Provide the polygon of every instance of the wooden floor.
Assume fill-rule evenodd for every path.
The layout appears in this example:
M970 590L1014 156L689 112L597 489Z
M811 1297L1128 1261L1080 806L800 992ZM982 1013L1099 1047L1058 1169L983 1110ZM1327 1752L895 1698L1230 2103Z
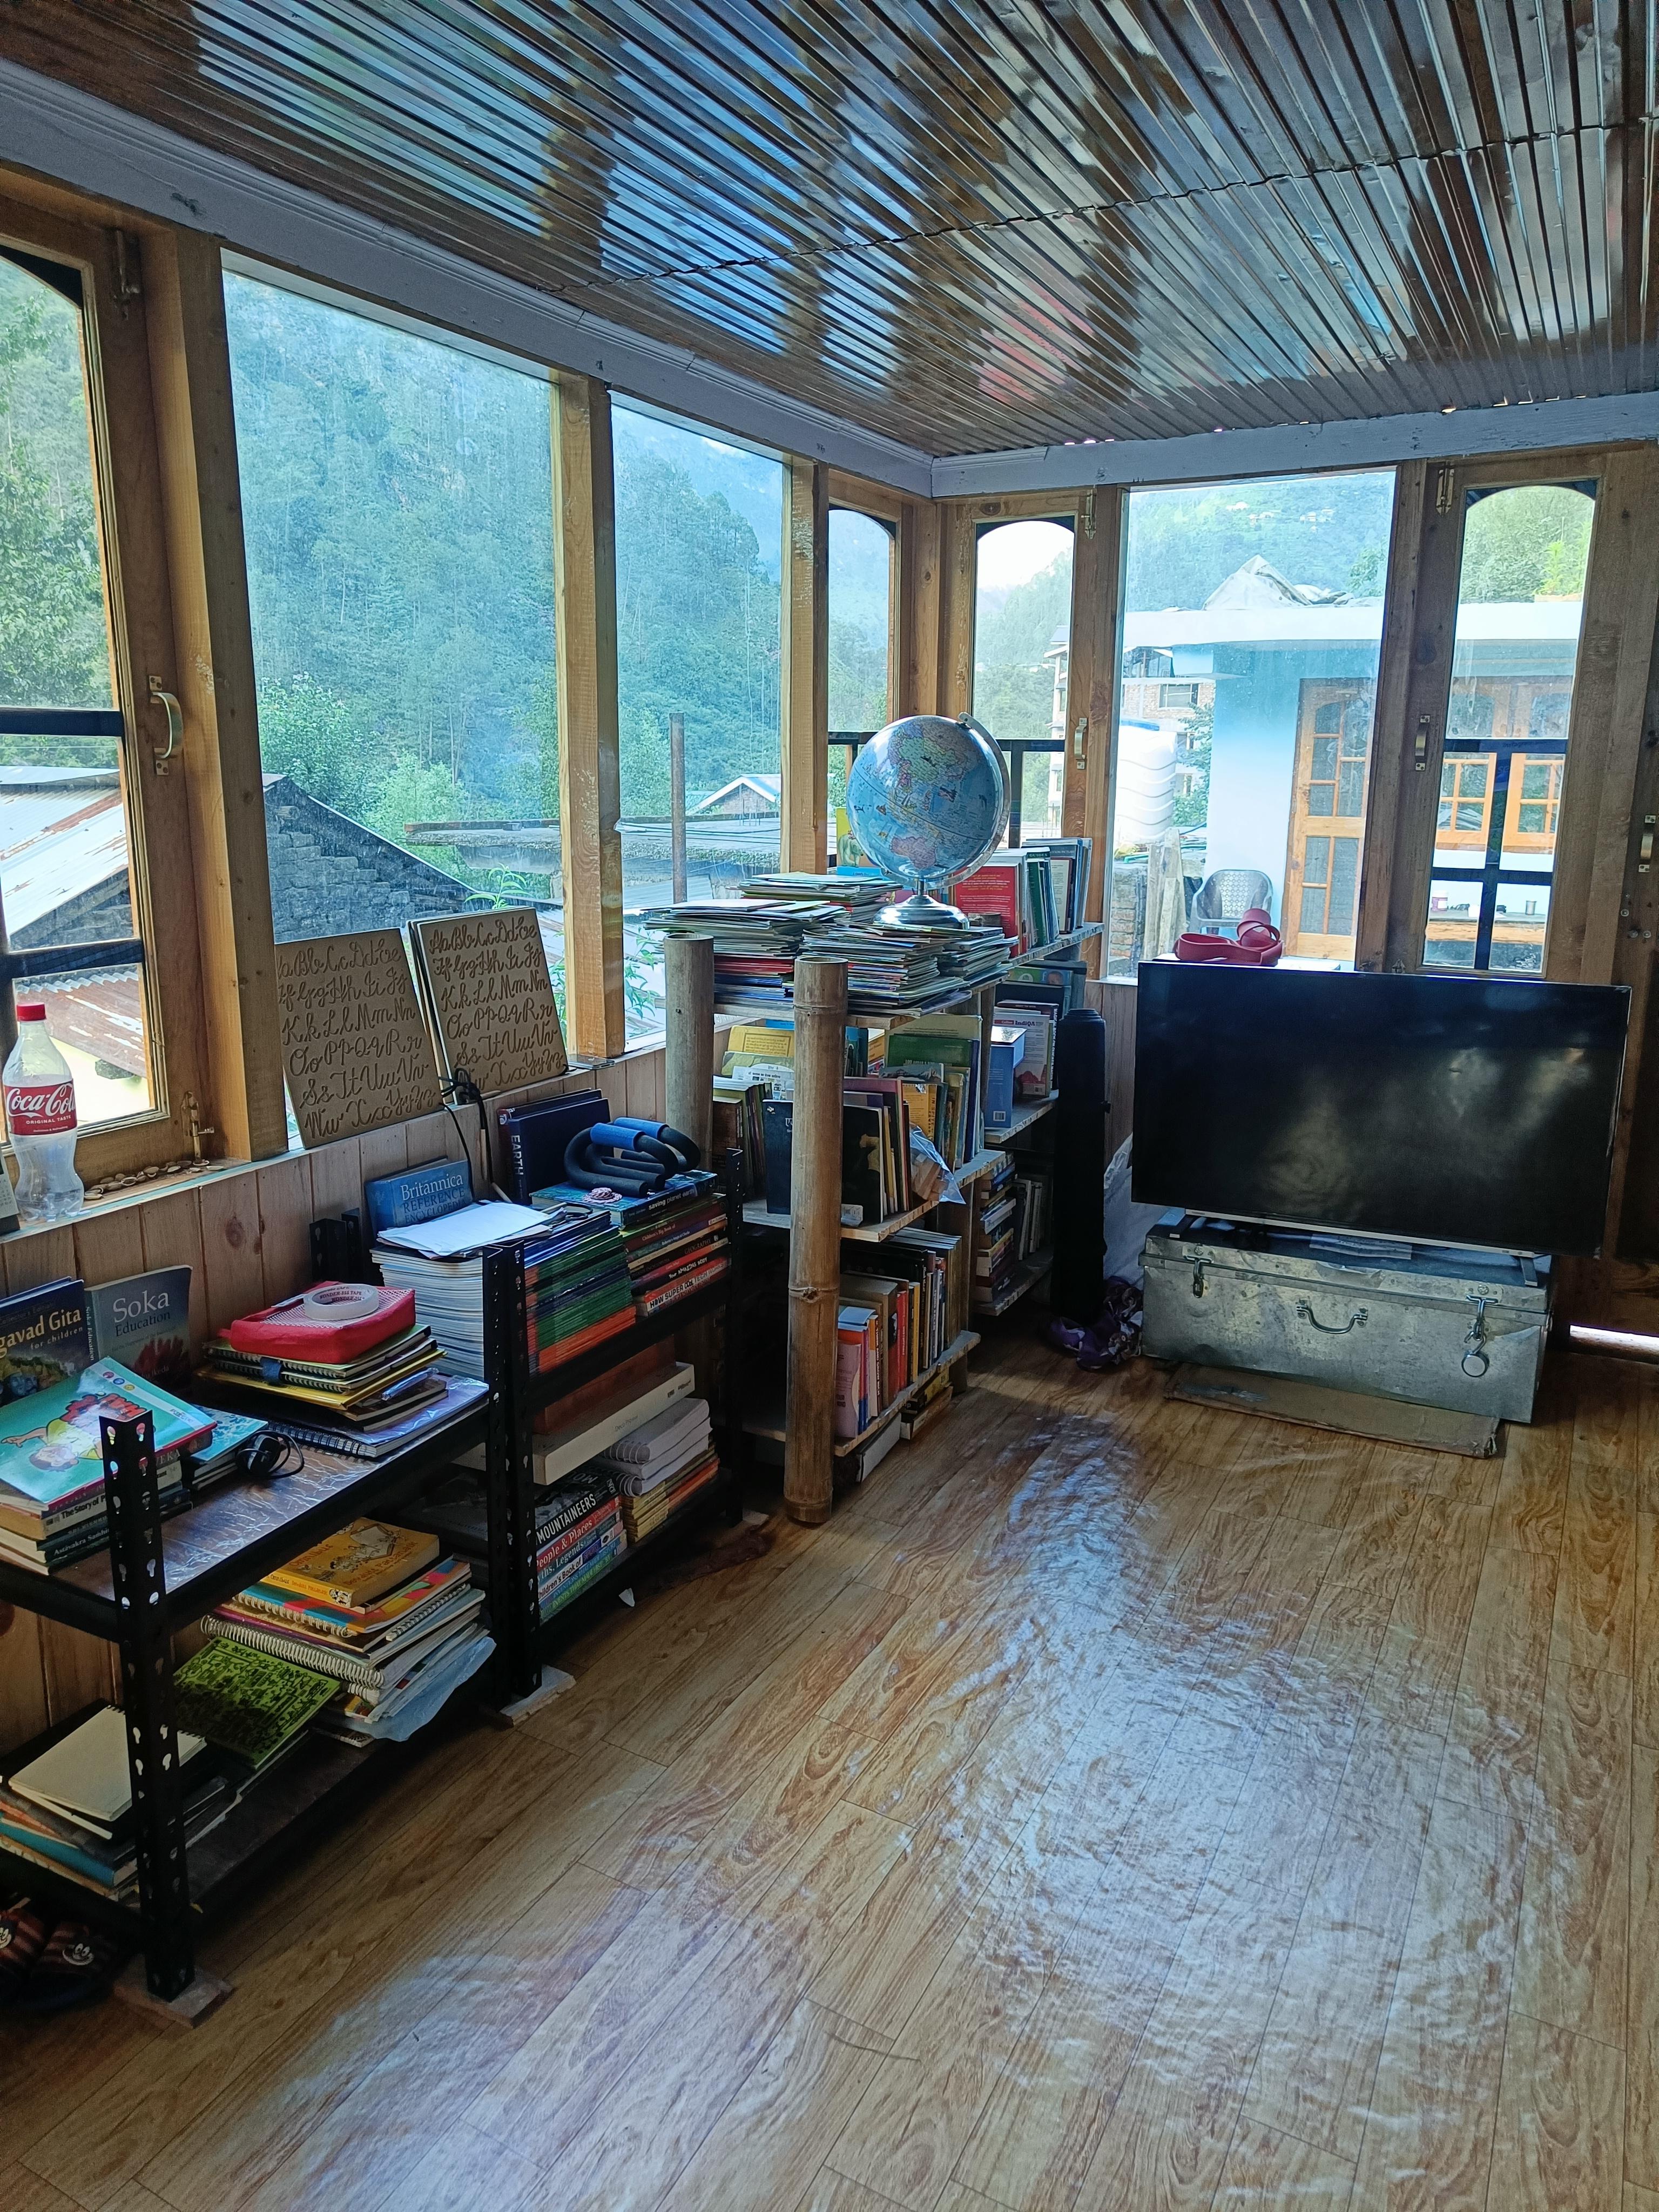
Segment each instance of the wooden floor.
M471 1735L307 1864L208 1954L238 1993L193 2036L161 2036L114 2005L42 2028L0 2029L0 2206L11 2212L550 2207L560 2212L987 2212L1139 2208L1539 2207L1659 2212L1659 1376L1582 1359L1553 1371L1542 1419L1488 1463L1402 1452L1164 1401L1157 1371L1091 1379L1017 1340L926 1443L895 1454L825 1530L782 1529L767 1556L618 1615L575 1655L576 1687L520 1733Z

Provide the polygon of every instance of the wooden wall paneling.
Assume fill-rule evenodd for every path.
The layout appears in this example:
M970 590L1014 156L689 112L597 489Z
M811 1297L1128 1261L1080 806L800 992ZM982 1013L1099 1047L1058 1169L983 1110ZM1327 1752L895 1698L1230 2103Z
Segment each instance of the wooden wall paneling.
M43 1730L48 1725L49 1713L41 1633L43 1624L38 1616L0 1601L0 1752L9 1751Z
M313 1218L337 1216L351 1208L361 1208L363 1202L363 1177L359 1139L354 1136L318 1148L308 1155L312 1177L312 1201Z
M615 1073L620 1079L624 1112L630 1116L661 1119L663 1115L658 1109L659 1054L653 1054L629 1057L621 1062Z
M143 1261L146 1270L173 1266L188 1266L191 1270L190 1318L192 1352L198 1354L208 1331L208 1291L199 1199L196 1188L186 1188L150 1199L137 1210L142 1226Z
M940 690L937 712L953 716L972 711L976 575L976 538L974 510L959 504L945 508L941 536L942 600Z
M228 1177L202 1185L198 1196L201 1220L208 1329L211 1333L225 1328L231 1321L258 1309L264 1303L258 1194L252 1174Z
M830 465L825 471L828 505L868 514L896 526L900 524L910 502L905 494L889 486Z
M70 1227L33 1230L7 1239L0 1247L3 1257L7 1292L14 1293L73 1275L76 1272L75 1235Z
M900 541L902 633L898 714L939 713L943 666L944 510L936 501L911 501Z
M71 1225L76 1271L88 1285L106 1283L145 1272L142 1218L138 1208L125 1208L108 1214L86 1213Z
M161 465L161 497L176 644L175 663L185 724L185 777L188 793L213 1121L230 1156L258 1158L283 1152L287 1139L252 646L219 243L196 231L170 231L146 239L143 264L150 360Z
M1412 690L1425 506L1430 472L1428 464L1406 463L1396 471L1372 731L1359 897L1356 928L1355 969L1375 972L1383 966L1387 954L1401 805L1407 779L1413 777L1406 715Z
M311 1283L309 1228L314 1212L312 1163L307 1153L296 1152L259 1169L254 1178L265 1304L295 1295Z
M828 833L828 470L822 465L793 455L785 463L781 644L781 866L819 873L826 864Z
M1132 1131L1137 987L1133 981L1092 981L1086 986L1087 1003L1102 1014L1106 1028L1107 1148L1109 1161Z
M361 1169L364 1182L404 1170L410 1164L406 1124L398 1123L376 1131L362 1133L358 1139Z
M597 380L572 374L556 379L552 388L554 526L560 792L568 1044L581 1057L605 1059L622 1052L626 1042L617 702L614 486L609 392Z
M1652 1326L1659 1284L1659 993L1653 988L1659 939L1659 850L1644 867L1639 856L1644 825L1649 817L1659 817L1659 634L1656 629L1626 845L1626 872L1614 947L1613 979L1632 992L1629 1041L1614 1141L1608 1219L1613 1227L1608 1246L1621 1262L1638 1264L1613 1270L1622 1285L1616 1296L1623 1302L1632 1272L1650 1276L1640 1292Z
M1646 714L1656 620L1659 613L1659 451L1645 446L1617 449L1607 455L1601 480L1591 540L1564 780L1546 957L1546 973L1553 980L1605 982L1613 978L1626 871L1632 862L1632 811Z

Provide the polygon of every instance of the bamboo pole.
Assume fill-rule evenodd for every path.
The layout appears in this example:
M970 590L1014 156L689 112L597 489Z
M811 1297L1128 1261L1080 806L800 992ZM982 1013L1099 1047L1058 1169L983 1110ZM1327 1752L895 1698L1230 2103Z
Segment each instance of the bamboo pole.
M787 1511L795 1521L812 1526L828 1520L833 1506L833 1433L839 1279L842 1102L848 970L844 961L798 960L794 972L795 1047L791 1175L787 1386L784 1494Z
M676 902L686 900L687 892L684 743L684 714L677 712L668 717L671 796L671 855L672 896Z
M665 1121L697 1143L704 1167L718 1166L711 1158L713 1058L714 1006L714 939L708 936L671 935L665 941L666 1023L665 1043Z

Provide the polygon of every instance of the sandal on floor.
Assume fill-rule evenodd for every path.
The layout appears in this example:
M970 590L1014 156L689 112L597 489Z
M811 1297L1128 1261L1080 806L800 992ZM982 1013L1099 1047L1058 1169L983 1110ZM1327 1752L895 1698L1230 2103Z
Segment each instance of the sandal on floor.
M126 1954L126 1948L108 1936L83 1923L64 1922L55 1926L35 1964L16 2009L33 2013L52 2013L84 2004L105 1995Z
M39 1910L27 1898L0 1912L0 2011L16 2005L47 1941L50 1925Z

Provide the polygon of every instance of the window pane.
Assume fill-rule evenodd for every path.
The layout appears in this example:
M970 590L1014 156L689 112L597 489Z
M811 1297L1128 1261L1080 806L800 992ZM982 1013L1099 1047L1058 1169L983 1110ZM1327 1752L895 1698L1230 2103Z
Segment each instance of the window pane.
M734 896L746 878L779 866L781 805L781 566L784 486L781 464L689 428L618 406L614 410L623 904L628 914L673 898ZM626 929L628 1033L631 1041L664 1028L661 953L628 921ZM677 798L684 808L686 879L678 894L673 877L673 827ZM675 793L671 775L671 723L684 720L684 791Z
M828 727L833 732L874 732L889 721L890 594L896 547L892 532L875 518L837 507L830 513L827 589L829 634ZM843 802L853 750L831 743L829 754L829 820L838 843L848 834Z
M1474 965L1474 944L1480 903L1480 885L1435 879L1431 884L1429 921L1425 958L1425 966L1467 969Z
M1183 925L1231 933L1244 907L1263 904L1284 932L1290 955L1351 963L1357 888L1326 895L1328 838L1360 850L1393 489L1392 471L1356 475L1132 492L1129 501L1124 647L1114 792L1108 973L1128 975L1140 959L1166 953ZM1185 917L1166 896L1148 927L1145 884L1156 849L1158 879L1185 884ZM1194 705L1172 713L1142 672L1161 662L1165 675L1191 682Z
M0 259L0 704L109 709L113 706L109 638L79 310L35 276ZM0 735L0 894L11 945L19 949L129 938L134 933L128 833L116 738ZM46 1003L49 1024L75 1075L78 1120L83 1128L147 1109L153 1102L142 970L131 965L32 979L20 990Z
M1071 526L1039 519L995 526L980 532L976 550L975 662L971 710L1002 747L1042 743L1054 750L1012 757L1023 761L1019 794L1021 836L1042 836L1060 831L1073 541Z
M401 924L416 916L530 903L538 909L562 1005L563 983L551 532L550 390L545 380L282 289L231 274L225 283L247 552L274 920L278 941Z
M1594 501L1575 485L1543 483L1468 495L1446 731L1448 746L1479 744L1480 755L1449 753L1446 770L1455 776L1455 805L1442 809L1434 848L1442 866L1486 866L1485 905L1490 926L1490 952L1485 958L1471 927L1464 964L1502 972L1540 974L1561 769L1568 730ZM1431 899L1425 932L1425 963L1443 966L1449 939ZM1498 872L1521 870L1537 876L1537 887L1502 884ZM1490 852L1495 805L1502 830L1498 852ZM1479 921L1483 886L1465 886ZM1543 759L1528 756L1528 747L1554 747Z

